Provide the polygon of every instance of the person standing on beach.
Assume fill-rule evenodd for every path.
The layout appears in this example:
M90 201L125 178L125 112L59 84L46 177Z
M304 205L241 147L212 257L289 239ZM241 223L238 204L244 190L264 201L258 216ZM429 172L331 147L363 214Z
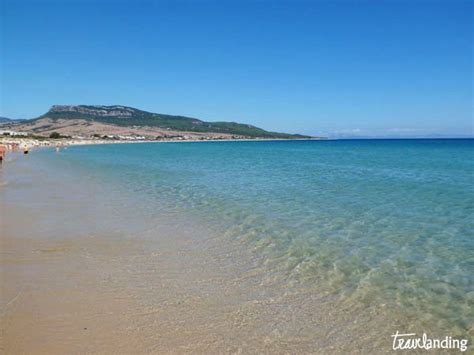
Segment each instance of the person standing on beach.
M6 146L2 145L0 145L0 164L2 164L6 157Z

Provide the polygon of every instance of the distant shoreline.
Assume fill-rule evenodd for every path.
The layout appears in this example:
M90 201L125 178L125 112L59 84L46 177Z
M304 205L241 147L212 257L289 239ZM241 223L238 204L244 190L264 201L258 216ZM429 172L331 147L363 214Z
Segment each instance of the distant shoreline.
M319 141L324 140L330 140L325 138L304 138L300 139L296 138L273 138L223 139L209 139L205 140L199 139L189 139L185 140L181 139L153 140L121 140L89 139L82 140L76 139L47 139L43 140L34 138L12 137L0 137L0 144L6 145L8 150L14 150L10 147L14 146L18 149L28 148L26 149L50 147L64 147L84 145L120 144L156 143L172 143L221 142L249 142L256 141L260 142L265 141L311 141L315 140Z
M17 137L5 137L0 137L0 145L7 145L7 151L27 149L46 148L58 148L74 146L114 144L129 144L152 143L183 143L224 142L264 142L287 141L372 141L403 141L410 140L414 141L456 140L474 140L474 137L460 137L448 138L444 137L438 138L332 138L326 137L304 138L253 138L231 139L173 139L151 140L131 140L109 139L72 139L68 138L56 139L44 139Z

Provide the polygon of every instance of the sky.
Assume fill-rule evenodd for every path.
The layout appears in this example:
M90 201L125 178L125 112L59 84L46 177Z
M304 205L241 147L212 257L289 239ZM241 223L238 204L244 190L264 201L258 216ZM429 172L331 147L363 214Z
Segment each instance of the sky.
M12 118L34 118L46 112L53 104L121 104L153 112L184 115L211 121L234 121L248 123L273 131L342 137L385 136L473 136L473 1L407 1L345 1L197 0L193 1L31 0L1 0L0 67L0 115Z

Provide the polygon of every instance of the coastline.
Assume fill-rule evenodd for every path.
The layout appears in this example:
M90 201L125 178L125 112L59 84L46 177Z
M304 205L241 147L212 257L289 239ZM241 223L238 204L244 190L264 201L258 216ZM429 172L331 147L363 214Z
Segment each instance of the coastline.
M117 353L184 352L220 353L290 353L338 352L345 353L390 352L393 333L408 332L440 337L468 335L469 330L447 305L435 310L438 296L427 288L407 299L393 297L394 285L413 286L398 277L413 277L406 265L398 264L405 256L397 251L381 267L369 272L360 261L368 260L366 255L347 257L353 252L381 250L376 248L364 248L365 242L380 234L359 229L364 246L356 246L357 239L339 239L342 249L327 238L324 224L317 228L307 223L297 234L313 233L293 241L290 232L309 216L298 210L298 201L290 200L297 214L283 225L276 220L263 218L255 200L266 212L290 213L281 197L274 197L275 188L254 193L241 181L252 181L255 186L272 183L287 187L288 168L275 163L294 155L295 149L309 157L316 152L327 158L324 166L330 168L333 155L353 159L347 152L355 147L364 155L373 150L370 142L351 143L337 142L329 145L277 144L209 145L79 147L56 154L50 149L40 149L33 155L13 153L9 162L0 168L1 250L2 290L0 303L3 343L9 353L64 353L72 351ZM346 207L327 198L324 206L311 212L321 224L339 217L338 228L354 231L352 221L360 228L361 217L345 216ZM415 240L409 232L398 233L397 222L381 226L392 246ZM225 180L229 175L240 181L239 188L226 188L218 200L202 188L227 187ZM256 171L238 171L250 157L257 157ZM371 182L363 200L380 201L379 195L370 195L374 186ZM242 211L232 198L244 198L251 208ZM409 305L414 299L427 313L413 312ZM32 334L26 345L21 340L23 334ZM384 143L386 147L399 148L399 143ZM467 178L458 174L458 187ZM373 179L374 174L366 174L365 179ZM351 190L344 193L351 200ZM414 203L404 200L404 207ZM428 156L423 148L419 155ZM468 312L460 314L467 320ZM354 270L356 279L349 278ZM292 182L298 176L290 174Z
M122 353L177 352L236 353L241 352L278 353L297 352L301 353L328 352L359 352L389 350L391 338L380 336L382 329L398 324L387 314L374 309L368 312L350 306L313 287L278 279L272 280L275 269L267 266L259 254L247 249L240 240L222 239L222 232L183 215L164 216L158 222L140 218L140 213L121 209L118 201L112 200L106 185L100 186L63 169L51 174L51 168L36 154L27 159L17 159L3 170L0 178L7 183L0 187L2 220L1 256L2 282L1 316L2 332L1 347L7 353L48 353L81 352ZM117 230L115 225L126 216L128 224L119 224L125 229ZM367 329L361 335L360 326L378 324Z
M29 149L49 147L55 147L62 148L72 146L92 145L113 144L129 144L152 143L176 143L219 142L239 142L266 141L270 142L275 141L320 141L331 140L327 138L250 138L228 139L169 139L151 140L147 139L143 140L139 139L137 140L105 139L75 139L71 138L55 139L41 139L17 137L10 137L0 136L0 145L5 145L9 151L26 148ZM16 146L16 149L12 149L12 146Z

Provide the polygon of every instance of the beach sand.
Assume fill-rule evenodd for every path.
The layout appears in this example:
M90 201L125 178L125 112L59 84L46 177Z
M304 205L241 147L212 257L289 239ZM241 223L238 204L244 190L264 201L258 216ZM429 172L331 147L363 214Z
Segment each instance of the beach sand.
M99 353L104 354L185 353L382 353L391 351L391 332L398 328L397 320L377 307L364 310L309 287L276 276L279 270L269 269L256 253L245 249L238 241L227 240L207 226L191 223L182 216L165 216L159 221L148 221L133 213L129 204L110 198L108 190L80 177L68 176L66 171L53 173L33 154L27 158L15 157L0 173L1 254L0 351L6 354L52 354Z

